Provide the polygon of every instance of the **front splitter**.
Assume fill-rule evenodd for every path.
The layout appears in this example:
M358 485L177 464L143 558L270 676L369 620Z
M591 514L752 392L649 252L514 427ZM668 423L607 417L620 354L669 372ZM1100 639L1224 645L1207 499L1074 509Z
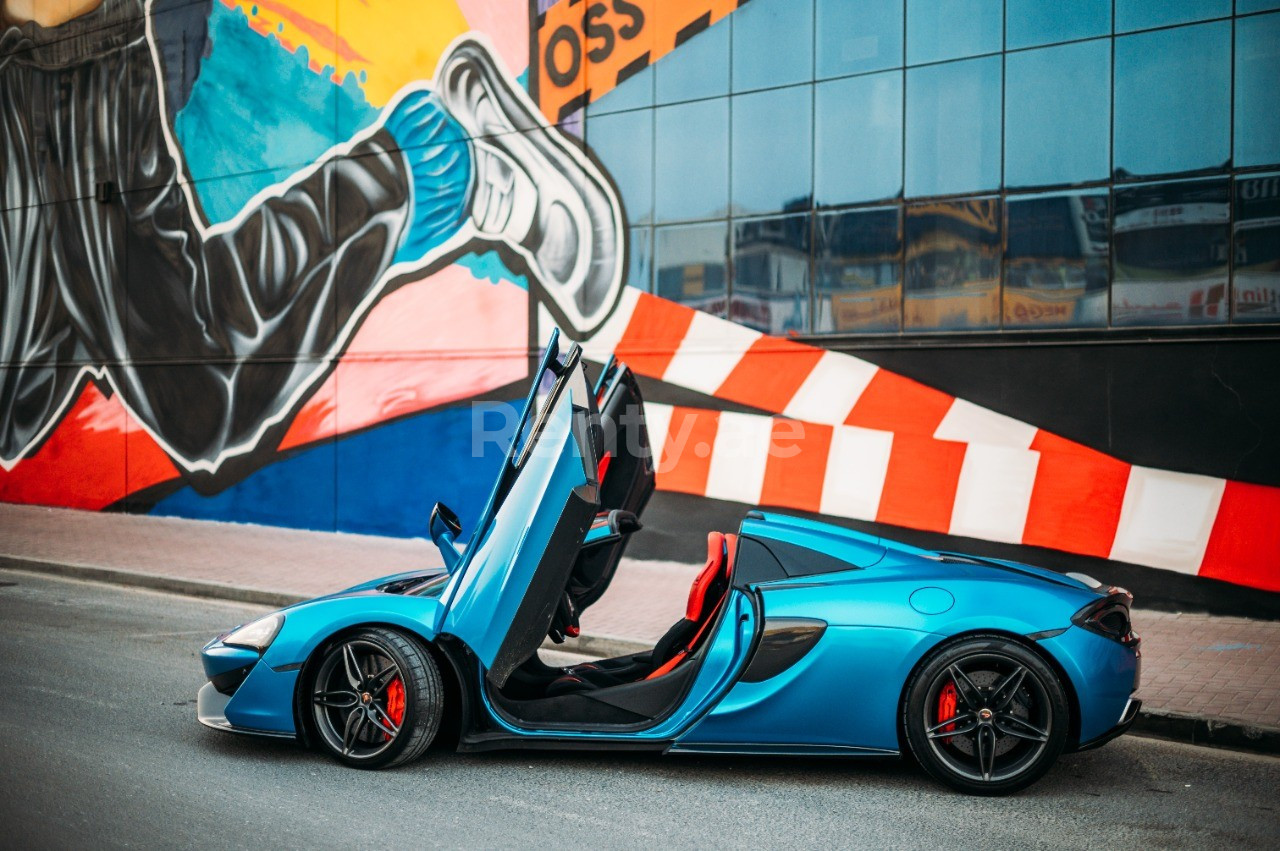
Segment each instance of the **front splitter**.
M228 721L224 710L232 697L219 692L211 682L206 684L198 691L197 702L197 717L200 723L215 730L237 734L296 740L296 736L292 733L260 730L235 726Z

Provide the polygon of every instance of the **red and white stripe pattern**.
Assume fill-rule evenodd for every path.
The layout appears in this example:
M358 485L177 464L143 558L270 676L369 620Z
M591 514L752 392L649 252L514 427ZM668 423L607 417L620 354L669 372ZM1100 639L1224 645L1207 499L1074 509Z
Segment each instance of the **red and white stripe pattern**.
M1039 546L1177 571L1268 590L1280 590L1280 489L1191 474L1135 466L1023 422L938 391L853 356L766 335L628 287L611 320L584 346L588 358L603 361L613 352L640 374L776 415L748 414L654 404L645 406L651 434L661 454L658 487L751 504L771 505L982 539ZM549 334L551 320L544 314L540 327Z

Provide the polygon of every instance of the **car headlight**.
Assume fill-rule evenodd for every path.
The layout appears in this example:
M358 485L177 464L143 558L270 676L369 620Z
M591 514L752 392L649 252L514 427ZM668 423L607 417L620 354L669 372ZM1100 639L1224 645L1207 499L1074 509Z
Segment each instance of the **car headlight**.
M284 622L284 616L279 613L274 613L244 625L234 630L223 639L222 644L248 648L262 652L269 646L277 635Z

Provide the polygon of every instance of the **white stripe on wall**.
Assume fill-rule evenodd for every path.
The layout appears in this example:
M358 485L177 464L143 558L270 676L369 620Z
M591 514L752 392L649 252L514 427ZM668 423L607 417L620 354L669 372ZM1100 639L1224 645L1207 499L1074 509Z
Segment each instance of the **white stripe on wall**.
M673 409L670 405L648 402L644 402L645 419L654 460L655 469L662 471L659 466L662 460L662 452L667 440Z
M847 426L839 426L833 430L832 442L827 461L820 504L820 513L871 521L876 518L887 472L893 441L893 433Z
M772 437L772 418L759 415L723 412L719 416L705 493L707 497L753 504L759 503ZM689 447L686 451L697 451L697 447Z
M1039 452L974 443L967 446L959 480L949 528L950 534L1014 543L1021 543L1039 460Z
M1036 427L961 399L956 399L950 407L934 433L936 439L978 444L987 444L1027 450L1038 432Z
M746 351L763 335L749 328L696 311L688 331L663 375L664 381L712 396L737 365Z
M1117 531L1110 555L1112 559L1173 570L1193 575L1198 572L1225 488L1225 480L1217 478L1134 466L1130 471Z
M810 422L832 425L842 425L858 400L878 370L877 366L855 357L826 351L783 410L786 416Z
M582 344L585 357L598 362L605 362L614 352L630 322L641 293L637 288L625 285L617 307L604 324L590 339Z

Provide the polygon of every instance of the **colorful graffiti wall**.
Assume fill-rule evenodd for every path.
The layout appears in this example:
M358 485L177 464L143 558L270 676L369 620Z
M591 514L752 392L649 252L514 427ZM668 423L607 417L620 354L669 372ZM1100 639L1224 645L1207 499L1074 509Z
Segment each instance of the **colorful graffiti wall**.
M0 49L0 500L415 536L436 499L474 517L499 454L474 436L488 406L519 397L532 351L554 326L584 344L589 360L623 357L645 381L662 493L696 496L705 506L766 504L895 529L1031 547L1280 592L1280 472L1248 475L1164 453L1153 462L1068 433L1011 392L1003 405L921 370L895 370L849 334L894 335L906 347L913 328L1021 330L1029 324L1107 325L1109 287L1155 279L1141 269L1123 280L1109 269L1114 187L1078 191L1065 201L989 196L910 203L912 178L872 190L883 202L873 211L829 194L852 179L817 147L835 128L848 130L848 162L881 144L877 100L862 110L857 85L903 98L901 79L868 80L856 61L883 48L867 4L643 0L87 0L18 7L0 0L6 15ZM1263 257L1275 235L1254 228L1249 307L1262 319L1276 265ZM823 84L822 27L844 33L854 64ZM1228 275L1178 315L1234 317ZM1016 239L1021 209L1072 234L1065 246ZM770 31L784 48L771 57L746 49ZM1069 415L1112 424L1111 410L1085 406ZM809 46L787 52L788 39L807 30ZM803 189L786 182L802 160Z

